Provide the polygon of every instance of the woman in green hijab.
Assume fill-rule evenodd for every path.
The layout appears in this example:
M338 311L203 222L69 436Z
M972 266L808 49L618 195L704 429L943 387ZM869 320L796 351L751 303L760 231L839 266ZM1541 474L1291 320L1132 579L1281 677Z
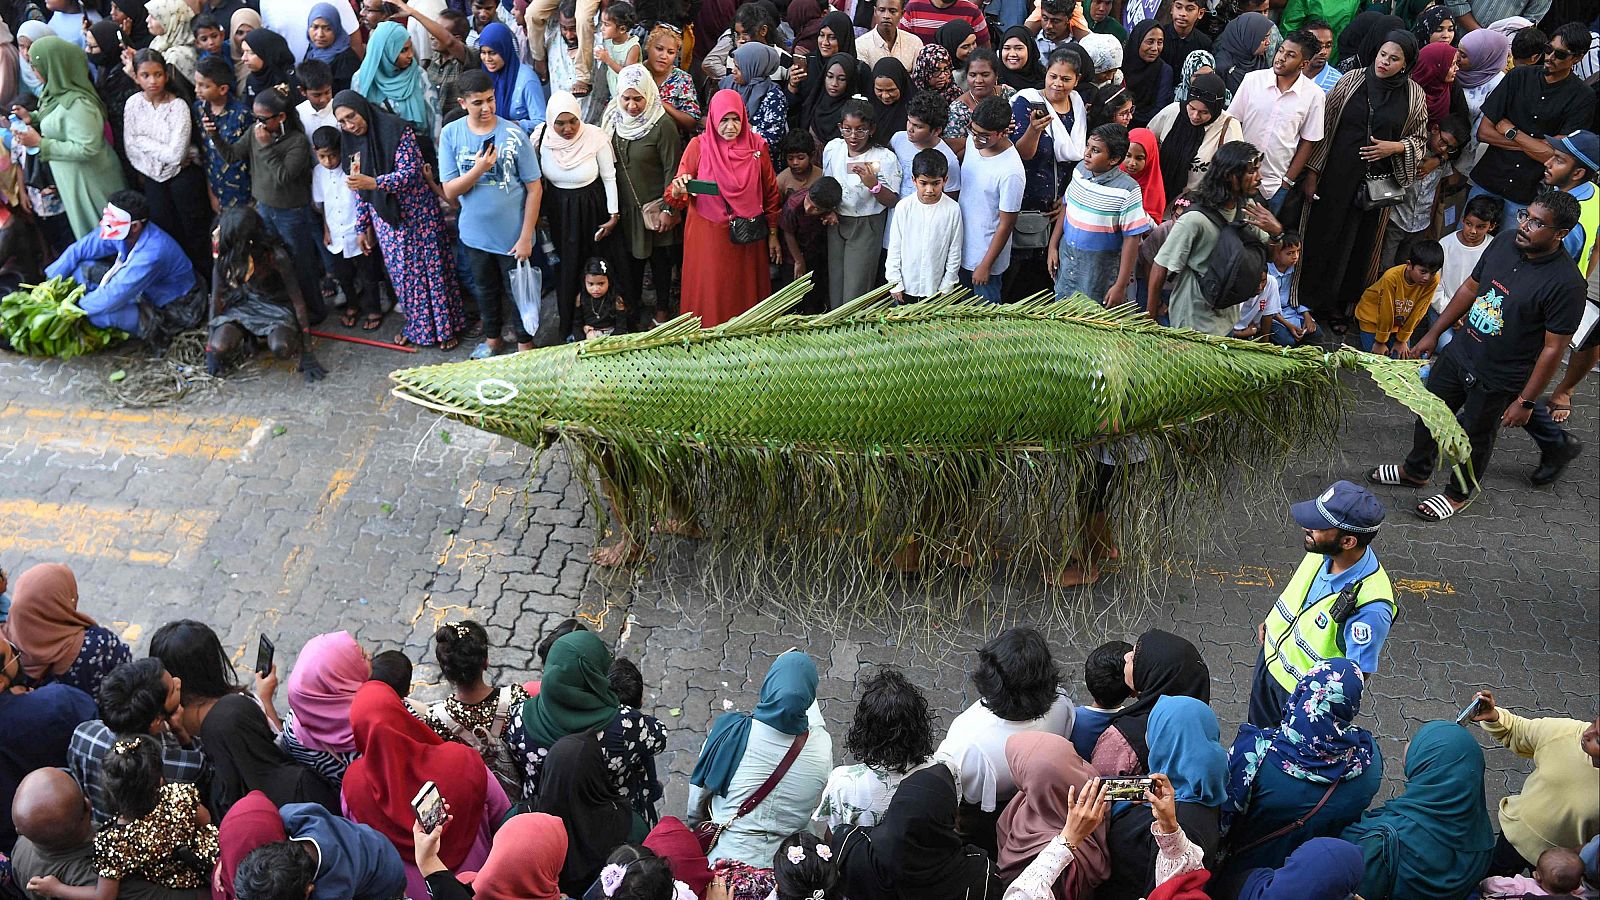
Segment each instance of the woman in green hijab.
M525 772L523 799L530 802L536 797L545 758L559 739L574 734L600 733L601 745L614 786L621 790L631 768L645 764L640 759L630 758L631 743L645 743L639 715L623 717L619 713L619 700L608 679L613 656L600 637L590 631L575 631L556 640L545 661L539 691L514 711L504 736L507 744L521 757Z
M1468 896L1485 874L1495 841L1484 799L1484 755L1471 732L1451 722L1435 721L1421 726L1406 748L1404 766L1406 785L1403 793L1380 808L1368 811L1341 836L1362 849L1367 870L1357 894L1368 900L1426 897L1436 900L1459 900Z
M1115 11L1116 4L1111 0L1082 0L1081 6L1084 17L1091 32L1115 36L1120 42L1127 42L1128 34Z
M16 137L26 146L39 148L39 160L49 163L75 237L80 238L97 226L109 196L124 187L120 162L105 135L106 115L88 73L87 59L83 50L55 35L36 39L28 55L41 81L38 112L28 118L32 129Z

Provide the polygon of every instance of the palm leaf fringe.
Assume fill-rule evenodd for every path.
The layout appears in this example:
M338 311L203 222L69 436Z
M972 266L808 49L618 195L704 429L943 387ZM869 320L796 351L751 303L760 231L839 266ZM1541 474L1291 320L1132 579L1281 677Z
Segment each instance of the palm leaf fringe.
M560 444L591 494L599 531L626 530L643 542L653 522L693 517L738 579L869 617L903 613L886 560L913 538L923 545L924 572L972 571L968 585L987 585L996 566L1008 581L1059 568L1083 545L1096 504L1105 510L1125 563L1118 591L1132 596L1152 586L1168 561L1211 531L1233 484L1274 485L1288 460L1332 443L1347 396L1336 376L1341 367L1364 371L1390 396L1417 413L1440 440L1441 454L1468 479L1469 444L1451 412L1421 385L1415 365L1347 349L1281 348L1163 328L1129 307L1107 310L1083 295L989 306L957 291L914 305L893 306L885 288L817 317L788 313L810 287L802 279L718 328L703 330L687 315L645 332L484 360L396 371L396 396L540 449ZM1096 491L1104 457L1118 460L1103 497ZM982 591L962 589L944 593L962 607ZM600 476L624 489L602 498Z

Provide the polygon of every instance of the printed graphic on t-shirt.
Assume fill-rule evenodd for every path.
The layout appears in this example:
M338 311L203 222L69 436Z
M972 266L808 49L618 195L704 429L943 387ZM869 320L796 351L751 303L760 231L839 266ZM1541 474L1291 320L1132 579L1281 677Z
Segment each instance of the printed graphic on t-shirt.
M497 157L494 166L479 179L475 187L495 187L507 190L520 187L521 183L518 179L518 152L526 145L503 130L496 135L500 139L496 146ZM462 173L468 172L476 165L483 138L473 135L474 141L458 149L457 164Z
M1468 325L1474 330L1486 336L1498 336L1504 331L1504 319L1502 308L1506 296L1493 284L1477 298L1468 314Z

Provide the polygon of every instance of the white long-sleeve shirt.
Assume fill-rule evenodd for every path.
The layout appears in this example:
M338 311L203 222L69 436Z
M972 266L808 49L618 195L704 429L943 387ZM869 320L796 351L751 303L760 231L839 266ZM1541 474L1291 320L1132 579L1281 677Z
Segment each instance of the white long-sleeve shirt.
M187 157L191 131L190 110L183 101L174 97L157 106L152 105L144 93L140 91L127 99L124 112L124 146L129 163L140 173L158 182L165 182L176 175Z
M588 186L598 178L603 182L608 215L617 215L619 211L615 157L610 141L606 141L595 155L573 168L566 168L557 163L551 151L541 148L540 157L540 169L545 179L551 186L564 189L576 189ZM584 125L585 129L597 126Z
M959 203L942 194L936 204L924 204L913 194L899 201L890 220L888 238L887 280L909 295L921 298L929 297L958 285L962 258L963 225Z
M1059 833L1034 859L1005 891L1003 900L1053 900L1052 887L1072 860L1072 855ZM1162 834L1152 822L1151 831L1158 846L1154 883L1159 886L1176 877L1201 869L1204 863L1203 850L1188 839L1181 827L1171 834Z

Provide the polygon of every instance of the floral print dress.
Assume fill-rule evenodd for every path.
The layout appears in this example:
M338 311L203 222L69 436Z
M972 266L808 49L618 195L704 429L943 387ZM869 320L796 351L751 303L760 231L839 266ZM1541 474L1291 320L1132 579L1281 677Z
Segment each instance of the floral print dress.
M660 98L662 102L700 121L704 115L691 77L683 69L674 68L659 86Z
M762 99L750 123L753 131L765 138L771 149L771 158L782 164L776 147L788 131L789 94L780 88L768 91Z
M438 200L424 179L422 154L413 133L408 130L399 143L392 171L376 178L378 188L398 198L401 222L393 226L377 215L365 198L357 201L357 228L374 228L405 322L402 334L409 343L428 346L454 341L466 323L452 252L447 252L447 241Z
M661 786L656 776L654 756L665 749L666 729L657 719L623 705L600 735L601 750L611 784L651 827L659 819L653 805L661 796ZM550 748L537 743L528 734L524 725L523 706L518 704L505 733L505 741L522 760L526 773L523 794L524 802L531 802L537 794L542 767Z
M50 683L58 683L75 687L94 697L103 679L112 669L133 659L131 649L113 633L101 626L90 626L85 628L82 647L72 665L62 674L36 680L23 677L18 681L35 688Z

